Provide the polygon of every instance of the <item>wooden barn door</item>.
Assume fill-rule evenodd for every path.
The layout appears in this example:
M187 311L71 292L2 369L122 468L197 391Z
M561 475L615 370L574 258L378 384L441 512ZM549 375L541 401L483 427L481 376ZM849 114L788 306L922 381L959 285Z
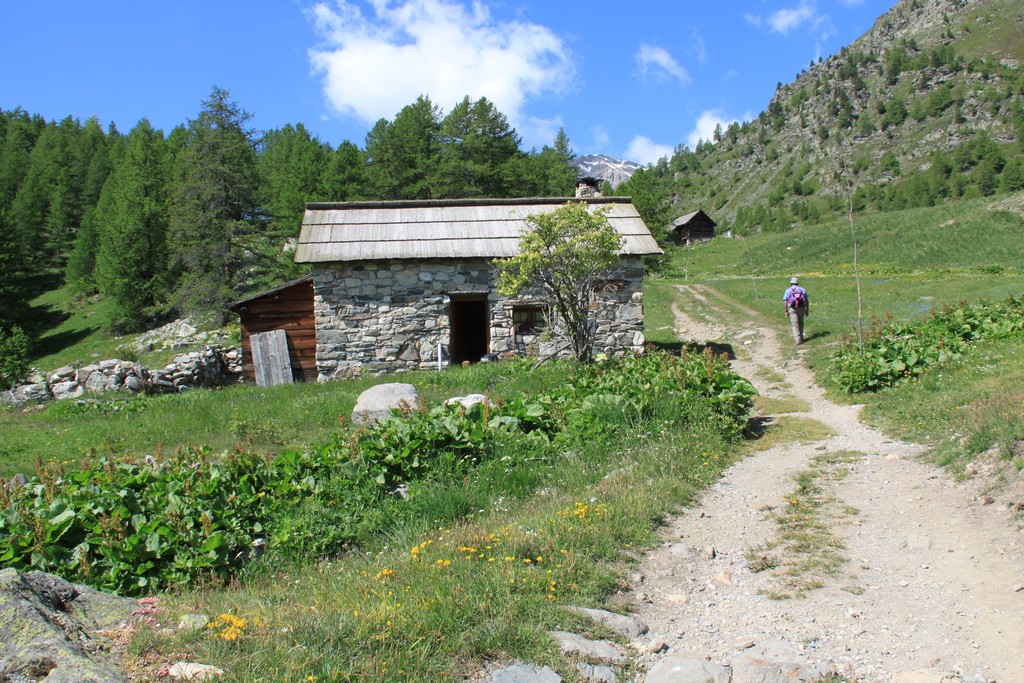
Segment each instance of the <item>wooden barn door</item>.
M250 341L254 367L255 381L258 386L265 387L293 383L293 376L288 346L287 333L283 330L273 330L268 332L252 335Z

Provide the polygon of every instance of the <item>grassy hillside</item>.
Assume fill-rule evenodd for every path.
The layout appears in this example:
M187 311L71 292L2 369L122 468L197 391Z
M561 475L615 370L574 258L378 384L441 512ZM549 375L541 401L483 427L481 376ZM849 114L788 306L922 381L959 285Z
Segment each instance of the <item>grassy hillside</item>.
M783 230L794 224L813 224L845 211L847 185L852 186L859 209L884 210L941 203L951 198L978 196L1024 188L1024 163L1020 159L1024 134L1024 79L1021 5L1009 0L933 1L902 0L860 39L824 61L812 64L779 89L764 111L753 121L734 124L694 150L682 150L651 169L672 205L667 220L700 206L722 225L743 233Z
M856 212L853 218L861 274L882 275L889 273L963 273L1022 272L1020 251L1024 238L1024 192L999 197L968 200L938 206L879 213ZM815 273L852 274L853 246L850 222L846 216L817 226L737 239L719 239L673 251L666 273L669 277L722 278L760 276Z
M923 320L945 305L1024 296L1024 272L1018 255L1024 242L1024 192L1006 196L882 214L855 215L855 226L859 242L864 334L870 336L888 321ZM752 308L775 321L781 335L789 335L780 297L792 275L799 275L812 298L804 356L824 386L830 383L831 357L844 339L855 337L858 323L857 283L853 273L849 222L841 220L824 225L799 227L785 233L754 235L744 239L721 239L672 253L666 276L649 282L647 303L659 308L675 294L675 282L706 283L724 297L717 304L723 317L737 319L736 304ZM924 372L919 379L882 391L845 396L833 391L834 398L867 404L865 417L894 436L932 444L936 461L959 472L983 453L1012 462L1012 468L1024 469L1019 444L1024 441L1024 414L1020 409L1024 395L1016 389L1024 379L1024 358L1017 340L974 343L962 357ZM660 340L672 332L669 317L657 312L648 320L651 339Z

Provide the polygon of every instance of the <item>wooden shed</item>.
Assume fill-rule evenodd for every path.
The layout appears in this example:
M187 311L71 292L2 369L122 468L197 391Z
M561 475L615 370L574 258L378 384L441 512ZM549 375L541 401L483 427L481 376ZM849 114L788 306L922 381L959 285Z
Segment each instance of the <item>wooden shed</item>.
M256 372L252 343L252 336L282 329L286 334L292 377L295 381L315 381L317 377L316 346L312 275L307 275L254 296L230 303L227 307L240 315L243 356L243 380L249 382L256 382Z
M695 242L712 240L715 233L716 223L700 209L681 216L674 221L670 232L673 243L679 244L691 244Z

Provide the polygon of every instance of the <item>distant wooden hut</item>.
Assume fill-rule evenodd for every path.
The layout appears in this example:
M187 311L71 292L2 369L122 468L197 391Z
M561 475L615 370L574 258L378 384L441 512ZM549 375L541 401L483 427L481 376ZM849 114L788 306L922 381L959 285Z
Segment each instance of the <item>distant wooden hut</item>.
M292 377L285 381L313 381L317 379L316 346L312 275L307 275L254 296L230 303L227 307L240 316L243 354L243 379L248 382L257 382L257 373L252 344L252 336L282 330L285 334Z
M674 221L670 232L672 241L677 244L683 245L701 241L711 240L715 234L716 223L700 209L679 217Z

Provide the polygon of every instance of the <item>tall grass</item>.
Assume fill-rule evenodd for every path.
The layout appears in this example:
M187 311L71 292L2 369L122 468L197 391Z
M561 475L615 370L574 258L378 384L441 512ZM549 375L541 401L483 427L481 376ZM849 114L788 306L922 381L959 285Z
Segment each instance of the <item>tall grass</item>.
M991 449L997 457L1012 460L1019 471L1024 469L1024 459L1018 445L1024 441L1024 353L1018 341L1000 341L974 346L952 364L929 369L918 380L871 396L865 412L866 418L900 437L933 445L933 455L938 463L960 474L968 462Z
M135 635L133 668L142 673L155 671L175 652L225 668L225 681L355 680L366 681L455 681L492 660L524 659L553 667L569 680L576 672L556 651L545 630L562 627L602 638L612 635L563 608L567 605L606 606L632 556L628 551L652 544L657 523L712 481L731 460L730 430L721 430L708 403L667 400L641 422L614 411L595 417L592 427L563 442L563 450L517 470L530 476L529 483L513 480L514 471L498 456L492 464L450 478L441 476L409 491L416 514L396 516L396 525L380 541L343 556L306 563L254 563L231 589L184 593L162 599L165 621L196 611L217 617L210 628L170 637L146 630Z
M396 379L376 377L342 382L297 384L266 388L245 385L212 391L195 390L176 395L104 398L96 403L80 405L65 400L23 410L0 410L0 477L36 471L38 462L58 461L69 464L103 455L138 456L161 451L172 452L185 445L204 445L218 451L239 445L272 453L286 447L301 448L309 443L324 442L348 420L359 394L372 385ZM546 365L521 375L509 365L479 364L468 368L450 368L441 373L427 371L403 374L399 381L414 383L425 400L433 403L452 396L485 391L499 398L526 390L535 391L562 380L557 365Z

